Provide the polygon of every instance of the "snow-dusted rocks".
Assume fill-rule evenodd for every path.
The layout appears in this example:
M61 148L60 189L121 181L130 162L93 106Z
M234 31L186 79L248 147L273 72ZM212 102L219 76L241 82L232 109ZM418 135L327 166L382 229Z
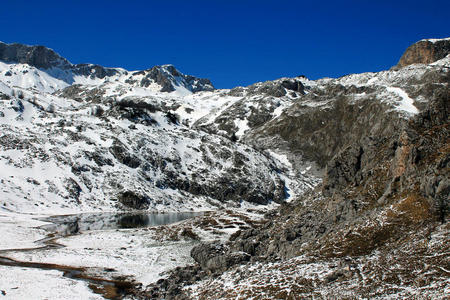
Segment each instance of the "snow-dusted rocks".
M198 264L173 271L167 279L148 287L148 295L157 298L207 299L212 295L220 295L219 299L362 298L378 299L422 297L444 299L448 291L448 268L443 267L448 256L449 232L449 120L449 61L447 56L430 64L413 64L397 69L375 73L355 74L335 79L327 78L311 82L303 81L305 94L295 99L286 99L289 103L280 113L252 129L248 128L239 140L260 149L276 150L272 155L297 174L296 183L303 179L298 174L307 174L310 179L315 166L324 171L323 184L312 191L298 196L292 201L266 215L266 222L259 227L236 232L225 242L214 242L194 247L190 254ZM219 127L230 106L213 116L218 122L208 120L209 130ZM245 103L245 94L238 94ZM264 102L264 95L258 101Z
M450 50L450 38L446 38L444 39L425 39L418 42L408 47L399 61L396 67L403 67L412 64L429 64L444 58L449 54Z
M172 92L176 90L183 94L189 94L193 92L206 91L210 91L214 90L212 83L207 79L203 79L180 73L174 66L170 65L156 66L150 69L141 71L129 72L120 68L106 68L98 65L90 64L73 64L52 50L43 46L31 46L19 44L7 44L0 42L0 61L4 65L0 65L0 71L4 71L2 75L6 77L14 77L9 80L11 84L29 88L33 87L41 91L45 88L53 88L53 91L69 85L77 83L82 84L99 84L110 81L120 81L132 85L143 87L156 86L157 90L163 92ZM30 72L29 76L22 76ZM22 80L18 84L17 80Z
M82 102L65 98L35 94L24 91L23 99L10 95L11 99L1 103L4 116L0 121L2 128L1 148L2 178L5 190L2 204L15 211L47 210L52 203L74 209L79 206L87 208L104 209L122 204L135 208L149 208L159 210L169 210L196 207L200 209L205 201L234 202L247 201L264 204L272 201L279 202L284 200L284 182L280 179L275 163L259 152L242 144L237 144L225 138L196 131L180 124L175 114L162 103L155 103L142 98L131 98L110 102L110 98L100 96L90 89ZM132 196L140 201L125 201L123 195ZM194 206L200 196L205 198Z
M68 211L114 209L118 208L149 209L160 211L190 209L203 210L227 203L234 206L244 201L260 204L283 201L287 197L285 181L276 164L267 154L221 136L208 134L188 126L196 120L218 108L222 102L208 101L217 97L210 81L183 74L170 65L159 66L144 71L130 72L120 69L109 69L93 65L73 65L48 48L2 44L4 62L0 62L1 95L3 99L0 103L2 133L0 162L2 170L3 196L1 206L13 211L49 211L62 207ZM34 59L39 54L46 56L40 60ZM226 101L235 101L232 96Z
M171 65L157 66L147 70L133 72L87 64L73 65L47 48L0 44L0 125L0 206L4 223L34 225L23 213L60 213L125 209L165 211L208 210L226 207L234 209L210 212L189 222L157 229L148 240L143 229L139 233L139 245L126 232L106 233L117 238L111 249L100 249L105 262L118 249L124 252L113 261L119 272L134 274L141 282L150 283L160 275L147 275L145 265L129 257L146 257L143 247L153 256L151 263L159 261L166 266L179 266L190 261L186 254L198 240L212 240L219 236L220 241L193 248L191 255L199 264L177 269L142 292L142 297L166 298L183 293L189 298L205 299L223 289L223 298L236 298L236 293L250 297L263 293L269 298L283 298L294 294L306 297L349 297L359 293L370 298L386 295L413 297L423 292L430 297L445 295L448 271L438 265L444 263L448 242L448 132L449 56L376 73L354 74L335 79L327 78L311 81L304 77L286 78L228 90L215 90L209 81L182 74ZM181 243L183 260L172 264L168 256L160 260L163 250L148 249L162 237L167 243L173 238L189 241ZM80 252L73 245L58 252L54 262L71 256L71 262L79 260L80 253L89 255L88 265L99 267L94 250L87 246ZM255 223L254 205L264 209L286 202ZM31 235L21 228L25 243L42 232L36 227ZM14 226L8 224L1 231L11 238ZM89 239L106 239L103 233L91 233ZM35 254L19 252L17 257L26 260ZM129 253L119 245L125 241L131 245ZM264 285L268 277L276 283L267 289ZM72 239L85 242L83 236ZM128 266L120 265L124 257ZM433 40L425 43L440 44Z
M262 204L281 201L318 183L318 179L327 162L350 141L362 141L368 134L374 136L397 130L424 107L432 93L445 89L447 58L430 65L412 65L397 70L349 75L341 78L311 81L304 77L287 78L226 90L215 90L209 80L182 74L172 65L157 66L147 70L131 72L118 68L114 69L85 64L74 65L46 47L1 44L0 83L2 138L3 155L0 160L8 174L4 172L5 204L16 210L55 206L100 208L123 206L159 210L205 206L246 201ZM277 153L287 157L289 169L279 162Z
M147 70L134 72L124 81L127 83L147 88L152 85L158 85L161 87L160 92L169 92L178 91L183 94L191 94L188 92L211 91L215 90L212 84L208 79L202 79L180 73L173 65L165 65L161 66L156 66Z

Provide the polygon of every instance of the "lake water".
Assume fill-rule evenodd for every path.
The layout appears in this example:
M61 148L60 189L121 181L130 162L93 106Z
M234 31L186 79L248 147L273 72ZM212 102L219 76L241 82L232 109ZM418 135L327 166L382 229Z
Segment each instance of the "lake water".
M132 212L134 213L88 213L72 215L61 215L43 218L41 220L53 223L51 224L40 226L49 231L63 235L67 235L74 234L86 231L97 230L125 229L130 228L139 228L171 224L197 216L201 215L203 213L195 212L184 212L162 213Z

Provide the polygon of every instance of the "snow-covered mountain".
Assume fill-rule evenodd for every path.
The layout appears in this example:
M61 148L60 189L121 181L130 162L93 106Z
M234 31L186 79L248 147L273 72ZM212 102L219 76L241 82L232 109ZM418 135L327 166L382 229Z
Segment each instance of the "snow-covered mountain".
M210 118L200 119L196 124L209 132L231 136L239 129L235 124L249 119L255 111L263 113L265 120L254 127L250 121L239 141L260 149L270 149L290 163L290 171L310 177L314 169L323 170L323 183L310 192L297 195L294 200L271 212L261 226L236 232L228 241L204 243L193 248L191 254L197 264L174 270L169 277L147 287L147 294L152 298L181 299L209 299L212 294L222 299L381 299L417 298L447 299L449 284L448 262L450 239L449 215L450 199L450 121L450 39L421 41L407 49L399 64L390 70L376 73L355 74L334 79L328 78L308 82L303 78L286 79L291 82L301 81L303 88L286 89L285 79L239 88L241 99ZM258 101L249 95L256 87L269 88L272 95L263 96L260 89ZM239 121L233 120L231 116L238 116Z
M3 63L1 67L2 72L5 78L2 81L25 88L33 88L43 91L55 91L73 84L84 84L97 85L106 82L112 81L126 83L133 86L138 86L163 92L172 92L176 90L183 95L190 92L207 91L215 90L212 84L208 79L202 79L180 73L174 66L170 65L156 66L147 70L133 72L129 72L120 68L106 68L98 65L90 64L73 64L52 50L43 46L31 46L19 44L7 44L0 42L0 61Z
M88 64L73 64L47 47L0 43L0 202L7 245L19 234L35 237L28 227L38 222L23 214L58 214L93 211L152 210L156 211L217 210L190 222L160 229L166 241L184 236L188 239L205 240L204 235L222 240L198 245L190 253L195 265L177 269L161 280L132 293L135 298L208 299L214 294L226 299L261 297L265 299L284 298L415 297L439 298L447 294L448 287L449 203L449 127L450 39L420 41L408 48L396 66L386 71L312 80L305 77L286 78L218 91L209 80L183 74L171 65L156 66L140 72ZM142 259L152 252L158 262L160 255L150 251L148 242L134 243L134 239L147 240L147 230L130 240L127 232L117 241L124 252L113 261L122 273L128 271L121 260L134 261L135 249ZM255 205L276 208L255 223ZM138 278L147 278L145 265L133 263ZM77 253L87 253L97 259L90 245L80 249L72 241ZM50 250L48 254L57 263L67 263ZM125 239L135 247L128 251L119 243ZM115 250L105 249L107 262ZM27 260L25 251L15 258ZM20 231L15 224L27 224ZM190 245L182 251L186 257ZM172 265L167 256L166 268Z
M8 45L2 44L0 55L5 61L0 63L1 119L1 162L3 190L2 206L14 211L47 210L52 207L65 207L72 210L109 209L116 207L129 207L139 209L173 210L195 207L203 209L229 201L236 203L243 201L264 204L283 201L286 197L284 181L274 162L266 154L223 137L192 129L188 124L217 108L225 102L235 102L235 96L219 100L210 81L183 74L170 65L157 66L148 70L131 72L92 65L73 65L49 49L38 46Z
M304 77L287 78L226 90L215 90L210 81L183 74L170 64L141 71L129 71L89 64L72 64L49 48L0 43L0 111L2 164L3 206L15 211L32 210L63 206L70 210L85 209L106 209L116 207L149 208L158 210L200 207L245 201L261 204L280 202L317 184L326 162L348 141L350 135L340 136L353 128L362 134L363 128L384 131L375 125L387 118L386 124L402 122L423 108L427 100L422 83L424 77L436 76L448 62L448 57L428 66L413 65L394 71L350 75L342 78L311 81ZM350 119L341 124L331 124L336 113ZM335 98L343 99L342 111L335 107ZM350 115L345 112L347 106L354 107Z
M226 289L225 297L235 298L235 291L251 297L263 292L272 297L287 297L294 292L305 297L335 296L341 298L347 294L338 283L348 279L348 285L356 289L365 286L368 297L391 294L393 285L412 297L423 291L431 298L437 294L429 283L422 289L403 279L402 269L411 265L398 251L412 251L419 242L436 241L422 252L431 257L434 251L445 256L445 244L448 228L437 224L448 220L448 124L450 68L449 39L421 41L407 49L397 66L385 71L311 80L304 77L286 78L218 91L209 80L183 74L171 65L156 66L140 72L88 64L73 64L47 47L0 43L0 206L3 211L19 213L61 213L133 209L163 211L206 210L228 207L277 206L272 204L286 203L268 215L262 227L236 232L228 243L208 244L194 248L191 255L198 264L175 274L145 290L147 296L171 299L171 291L184 292L189 297L208 299L207 295ZM377 272L391 263L379 262L382 256L390 262L404 258L392 273L401 279L388 284L378 281ZM231 284L238 273L246 276L245 282L254 282L255 286ZM265 290L262 284L270 274L277 283L273 289ZM358 258L344 271L342 258L346 255ZM434 273L440 289L445 282L443 270ZM284 284L289 278L301 287L297 290ZM429 280L426 267L417 271ZM362 243L360 236L371 239ZM338 270L327 272L338 265ZM326 284L336 287L333 291ZM415 238L402 240L406 236Z

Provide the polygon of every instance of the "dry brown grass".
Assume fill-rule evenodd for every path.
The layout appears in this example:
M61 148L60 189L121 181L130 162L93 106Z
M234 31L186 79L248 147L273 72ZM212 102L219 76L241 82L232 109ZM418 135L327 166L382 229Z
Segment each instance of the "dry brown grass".
M398 221L404 225L408 225L412 223L418 223L426 221L432 218L431 208L429 203L427 199L417 193L410 193L403 199L394 204L391 209L387 210L387 216L389 221Z

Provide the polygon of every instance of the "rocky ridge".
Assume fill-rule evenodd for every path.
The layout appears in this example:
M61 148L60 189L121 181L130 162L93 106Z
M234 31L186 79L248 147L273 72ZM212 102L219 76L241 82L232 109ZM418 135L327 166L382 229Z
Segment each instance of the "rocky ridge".
M328 78L312 81L304 77L287 78L226 90L214 90L209 81L182 74L170 64L134 72L91 65L72 65L51 50L33 46L10 45L3 50L0 65L0 166L7 171L0 179L3 185L3 209L14 211L51 211L62 206L66 211L111 209L182 210L202 210L236 206L282 204L278 209L268 214L263 224L233 234L229 241L203 244L193 249L191 255L198 264L175 270L164 279L147 288L142 297L187 298L206 299L213 294L222 299L263 295L267 298L288 298L295 294L307 297L348 297L359 295L370 298L388 295L410 297L422 292L432 297L443 296L448 275L445 257L448 235L448 151L449 55L426 64L420 59L409 65L382 72L355 74L335 79ZM420 276L419 283L408 274ZM400 263L386 271L395 261ZM37 59L39 53L48 58ZM379 276L389 276L383 282Z
M191 255L198 264L173 271L168 278L148 287L148 295L170 299L207 299L211 294L221 299L245 299L255 297L263 299L293 299L297 297L351 298L420 297L445 298L448 284L449 204L450 187L449 176L449 115L450 92L449 61L448 56L429 65L411 65L398 69L377 73L356 74L337 79L318 80L302 98L285 109L280 116L245 134L241 140L261 148L281 148L293 162L311 161L324 171L323 184L267 215L266 222L259 227L236 232L228 242L205 243L192 249ZM402 102L388 101L394 97Z
M66 59L62 57L53 50L43 46L30 46L16 43L8 44L0 42L0 61L10 64L24 64L43 71L52 77L63 81L70 85L75 83L82 78L81 83L99 83L99 80L122 80L133 85L137 85L141 87L149 87L152 83L159 87L161 92L171 92L180 87L186 89L191 92L208 91L214 90L212 83L207 79L203 79L181 73L172 65L155 66L149 70L130 72L120 68L107 68L99 65L91 64L72 64Z
M10 45L3 44L2 58L7 62L0 62L0 88L1 96L0 123L2 128L1 145L2 154L0 162L6 172L2 178L4 187L3 208L13 211L50 211L61 207L69 211L99 209L149 209L158 211L196 209L204 210L224 205L239 206L242 201L257 204L280 203L289 196L286 190L294 191L297 187L286 188L287 175L280 171L279 163L267 153L218 135L209 134L191 127L194 121L225 103L232 103L238 97L228 96L222 97L222 92L216 93L210 81L183 74L170 65L158 66L143 71L129 72L122 69L110 69L91 65L90 74L79 73L80 65L73 65L49 49L38 46ZM297 186L299 190L311 187L317 180L313 179ZM69 81L67 75L73 76Z
M418 42L410 46L404 53L400 59L396 67L403 67L408 65L421 63L422 64L428 64L437 61L446 57L450 51L450 39L426 39Z

